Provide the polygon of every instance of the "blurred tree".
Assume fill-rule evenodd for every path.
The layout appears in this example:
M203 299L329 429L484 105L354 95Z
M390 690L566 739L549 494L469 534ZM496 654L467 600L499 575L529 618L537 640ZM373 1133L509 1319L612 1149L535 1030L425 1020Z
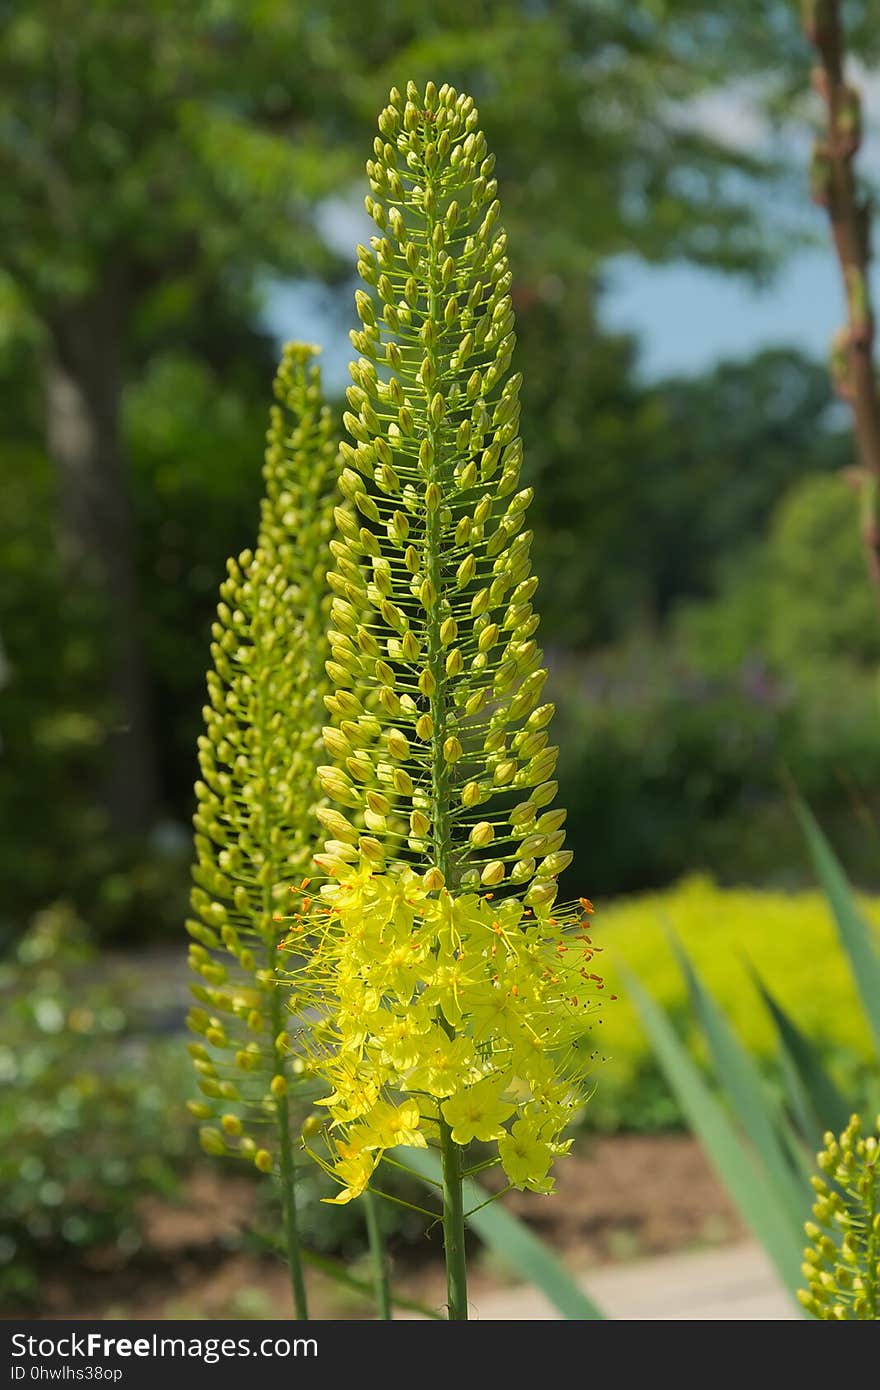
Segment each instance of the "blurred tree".
M807 473L833 469L846 457L846 436L836 425L832 393L824 368L791 350L768 350L747 361L722 363L700 377L675 379L645 387L634 378L635 343L586 330L575 336L566 320L578 307L542 304L525 321L519 357L529 388L523 402L526 457L537 488L535 513L536 547L545 582L543 606L549 634L567 647L613 641L638 624L655 628L681 599L714 592L721 570L766 533L771 511L792 482Z
M853 673L871 674L880 655L874 594L864 580L864 557L854 520L859 502L835 467L835 456L848 447L849 435L826 438L825 468L832 469L795 478L777 502L767 522L739 554L731 548L721 555L717 592L713 597L680 604L674 616L675 649L685 665L711 677L731 677L751 667L766 669L798 690L818 678L839 684L853 678Z
M718 565L741 552L751 539L765 534L773 508L792 483L806 474L834 469L846 455L844 423L821 366L790 349L770 349L742 362L723 362L699 379L671 381L658 387L664 410L663 455L642 469L640 485L648 494L647 564L653 575L651 600L658 616L667 614L672 603L685 593L711 593L716 585Z
M784 498L775 515L767 549L766 569L768 588L766 597L768 654L780 669L800 673L822 664L842 660L872 668L880 657L880 635L876 620L876 599L864 577L864 557L857 528L858 502L851 488L838 476L801 479Z
M295 124L309 125L310 87L301 80L284 83L285 62L308 63L292 23L260 18L257 5L139 3L50 1L5 7L0 108L0 162L6 188L0 200L4 268L30 314L42 326L47 442L58 473L62 544L68 575L102 590L108 626L111 726L117 733L107 751L107 808L115 830L143 831L155 816L157 792L120 408L133 325L149 300L156 312L177 315L197 306L199 290L223 265L246 282L259 260L300 268L326 259L307 212L312 201L332 186L349 163L316 135L303 142L288 138ZM285 39L286 60L275 46Z
M573 305L563 324L569 345L583 333L598 355L592 306L593 275L607 256L629 251L656 259L677 256L738 270L766 267L776 248L755 219L746 178L772 172L770 165L700 118L700 96L747 73L770 72L803 42L788 4L780 0L769 15L742 4L719 9L707 0L559 0L551 6L511 0L386 0L379 12L357 0L322 6L286 0L35 0L0 0L0 304L4 331L27 329L38 343L48 443L55 467L68 578L104 594L109 678L102 718L108 729L106 807L116 830L140 831L154 819L160 793L144 646L145 619L135 571L131 488L120 402L124 383L141 374L158 348L211 356L215 304L222 299L253 321L265 273L332 275L339 269L322 236L321 202L332 192L346 197L361 166L363 138L390 83L430 76L473 90L499 153L526 335L529 306ZM622 371L628 350L616 349Z

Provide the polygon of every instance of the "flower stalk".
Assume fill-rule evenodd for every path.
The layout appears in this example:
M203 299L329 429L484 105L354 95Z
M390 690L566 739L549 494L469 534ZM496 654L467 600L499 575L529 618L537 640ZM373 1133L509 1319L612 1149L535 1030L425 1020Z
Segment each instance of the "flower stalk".
M443 1232L447 1280L447 1303L449 1320L468 1320L467 1267L466 1258L461 1151L452 1138L452 1127L441 1117L439 1122L442 1171Z
M824 1137L824 1147L817 1157L823 1176L812 1179L816 1195L812 1219L805 1227L810 1246L805 1251L803 1273L809 1287L798 1294L802 1305L819 1320L877 1320L880 1316L880 1115L876 1121L875 1132L863 1135L859 1117L855 1115L839 1138L829 1131Z
M553 808L557 749L548 742L553 706L540 701L544 683L526 517L532 489L520 489L519 377L510 371L515 339L509 271L493 167L472 98L430 83L421 93L411 82L404 97L395 89L380 117L366 205L378 232L359 253L358 316L340 486L348 505L337 509L329 641L326 752L318 777L330 804L317 812L329 837L316 860L329 881L298 929L316 944L304 973L324 999L311 1066L327 1085L329 1168L340 1184L339 1203L365 1192L384 1153L402 1146L437 1146L442 1158L443 1223L450 1319L468 1317L461 1160L469 1143L490 1144L510 1184L549 1192L553 1159L569 1147L561 1136L580 1097L585 1058L580 1047L601 981L589 965L595 950L583 927L587 901L556 909L557 878L573 857L564 847L564 811Z
M367 1232L372 1270L374 1292L378 1319L383 1320L392 1320L393 1316L387 1254L379 1222L377 1198L374 1193L367 1191L363 1199L365 1208Z
M310 347L293 343L286 348L277 375L264 467L265 493L256 548L229 562L213 632L204 735L200 737L192 901L190 964L198 980L191 989L197 1003L187 1022L198 1040L190 1045L203 1099L190 1105L197 1118L220 1122L202 1127L205 1150L250 1162L279 1181L283 1235L296 1317L306 1319L308 1310L296 1210L295 1099L314 1087L303 1068L302 1048L290 1034L281 983L286 973L279 947L279 920L292 892L298 899L317 833L315 762L320 739L327 598L324 576L335 489L337 442Z

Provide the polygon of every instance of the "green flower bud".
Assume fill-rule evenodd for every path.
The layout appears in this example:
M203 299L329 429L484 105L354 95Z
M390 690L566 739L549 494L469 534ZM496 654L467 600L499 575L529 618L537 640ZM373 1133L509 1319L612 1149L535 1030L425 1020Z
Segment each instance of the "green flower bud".
M191 1115L198 1119L208 1119L212 1117L213 1113L213 1108L206 1103L189 1100L187 1103L187 1109Z
M463 657L460 649L455 648L447 655L445 663L445 668L447 676L453 677L459 675L463 668Z
M454 735L449 737L444 741L443 748L443 756L446 763L451 764L457 761L462 755L463 750L459 739Z
M392 757L402 761L407 759L410 755L410 746L405 734L398 728L393 727L388 730L386 737L387 748Z
M202 1127L199 1131L199 1139L203 1151L211 1155L224 1155L227 1151L222 1135L218 1130L208 1127Z
M494 840L495 834L493 824L483 821L476 824L472 829L469 838L472 845L479 847L484 847L489 845Z

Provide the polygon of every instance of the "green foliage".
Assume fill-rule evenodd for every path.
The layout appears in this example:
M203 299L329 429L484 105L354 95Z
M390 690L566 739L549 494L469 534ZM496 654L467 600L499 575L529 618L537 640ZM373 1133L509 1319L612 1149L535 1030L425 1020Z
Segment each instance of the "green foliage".
M137 1203L148 1193L173 1194L192 1152L184 1109L189 1080L177 1043L151 1040L134 976L99 972L100 957L89 934L67 904L56 903L36 916L11 956L0 964L0 1124L4 1137L0 1162L0 1294L10 1301L32 1297L46 1262L69 1259L89 1246L114 1246L119 1259L132 1256L141 1242Z
M810 1245L805 1254L803 1273L810 1287L799 1292L800 1303L819 1320L880 1320L880 1123L878 1116L874 1133L862 1136L859 1117L855 1114L838 1138L831 1131L825 1134L823 1149L816 1158L824 1177L814 1178L816 1201L813 1208L814 1221L807 1221L805 1228Z
M464 12L459 4L392 3L378 27L359 4L340 4L315 27L299 7L275 4L169 6L160 0L104 0L81 15L72 0L24 1L4 29L0 212L6 269L0 289L3 451L10 464L0 524L0 632L8 665L0 707L4 753L0 766L4 918L16 925L49 896L70 894L98 932L129 938L176 923L186 882L181 850L201 696L200 639L209 629L217 568L250 541L247 519L259 496L252 452L264 345L251 330L266 272L330 274L335 262L323 239L325 192L347 193L354 146L400 65L474 82L497 139L516 251L527 483L538 484L532 511L547 637L562 645L612 639L677 594L686 551L700 557L696 577L719 538L701 535L739 489L776 476L767 451L778 441L781 472L810 465L825 444L809 370L777 393L793 405L769 409L787 369L764 363L738 391L717 381L645 389L633 379L633 347L598 331L596 268L620 252L755 265L762 257L752 207L727 172L753 163L689 124L689 103L734 69L773 67L796 29L785 7L774 13L774 42L745 10L719 17L702 2L627 10L601 3L559 5L539 12L518 0L498 0ZM58 491L42 446L44 331L33 315L82 293L112 266L124 283L110 288L126 319L124 430L130 470L147 663L163 821L153 846L113 843L95 793L108 723L106 612L101 602L61 581L55 562ZM735 454L715 441L755 414L767 422ZM18 177L24 154L17 122L28 127L26 178ZM657 519L669 543L647 541ZM660 509L675 478L676 508ZM621 835L606 862L628 853ZM702 63L691 61L697 31ZM628 872L613 887L634 886Z
M699 1137L710 1160L755 1235L762 1239L783 1283L793 1294L797 1286L797 1235L785 1210L792 1197L790 1174L783 1172L780 1183L777 1170L779 1142L772 1119L766 1124L774 1161L771 1166L764 1166L741 1140L737 1131L679 1039L669 1019L633 975L626 974L627 985L670 1084L691 1127ZM747 1061L731 1034L722 1042L728 1076L740 1070L739 1064ZM747 1090L756 1084L756 1078L739 1075ZM753 1106L754 1114L761 1114L759 1105ZM704 1001L712 1008L708 995Z
M840 476L816 475L803 478L784 493L772 513L765 542L750 545L745 557L726 559L716 599L684 605L676 619L682 651L711 674L728 675L747 662L761 660L799 688L818 670L835 668L842 680L845 671L873 666L880 654L876 602L865 573L864 551L859 537L857 501Z
M651 253L752 265L764 255L748 200L735 197L726 173L734 169L760 174L763 164L692 128L659 92L685 102L739 62L755 63L754 25L739 14L711 22L704 1L675 9L641 7L638 17L620 15L603 3L561 5L540 13L518 0L494 0L470 12L453 3L388 3L378 26L361 6L346 0L315 24L308 8L258 0L231 4L197 0L183 8L155 0L101 0L84 11L71 0L28 1L6 19L3 49L0 157L9 176L0 204L0 225L8 270L38 313L60 299L84 297L114 269L126 294L152 293L158 274L164 293L193 274L210 279L231 265L248 280L264 264L295 272L332 263L313 216L318 198L345 188L355 168L348 139L375 109L401 65L423 79L438 69L485 92L493 125L501 130L516 214L534 226L552 195L560 213L539 259L558 268L642 245ZM590 248L583 247L584 206L595 210ZM701 32L701 64L689 59L695 24ZM520 120L524 101L533 113L529 123Z
M683 1032L694 1059L705 1063L706 1051L692 1013L686 981L665 933L671 926L705 985L742 1044L766 1076L772 1075L777 1054L777 1032L771 1014L761 1006L750 965L825 1061L852 1092L864 1098L869 1093L873 1056L870 1036L844 952L840 949L826 901L820 893L720 888L704 877L693 877L666 891L620 900L598 914L596 937L605 947L600 961L607 988L621 997L603 1013L597 1036L606 1062L588 1113L590 1123L602 1127L652 1128L679 1122L680 1112L664 1086L651 1047L620 972L622 964L648 988L653 999ZM880 914L874 901L863 900L863 908L870 921L880 924ZM821 971L821 989L816 986L817 971Z
M77 866L90 834L96 830L94 808L84 804L80 786L84 768L94 762L101 713L96 706L96 669L100 658L94 633L98 617L78 595L64 591L48 522L54 497L48 466L39 452L22 447L6 450L5 503L0 512L0 552L3 571L0 676L3 716L3 756L0 760L0 800L4 813L3 880L5 897L14 904L39 902L41 894L63 887L53 870L53 849L66 835L73 836L76 850L68 837L68 854ZM35 628L41 632L41 642L34 641Z
M775 999L762 980L760 965L754 974L778 1035L777 1046L785 1104L767 1093L751 1057L708 991L704 988L686 953L679 948L679 957L712 1069L734 1115L734 1128L710 1096L667 1015L635 979L631 981L636 1005L667 1077L694 1128L757 1237L762 1240L788 1286L811 1313L834 1320L876 1318L880 1246L876 1138L858 1139L859 1119L855 1113L839 1142L827 1130L819 1163L832 1180L812 1179L817 1199L812 1211L819 1225L807 1224L814 1246L806 1251L802 1272L810 1287L805 1293L792 1278L790 1250L801 1232L796 1192L806 1192L806 1147L812 1140L814 1115L825 1125L840 1112L839 1093L824 1071L819 1056L820 1027L814 1022L801 1031ZM819 880L836 925L841 957L847 963L850 982L857 989L865 1015L877 1034L877 984L880 974L877 929L859 903L821 830L803 803L794 803ZM814 957L805 953L800 923L794 944L813 969L809 998L820 999L827 1010L828 960L823 958L819 984ZM839 1245L820 1231L821 1226L838 1227ZM876 1090L876 1052L871 1057L871 1086ZM756 1205L757 1186L767 1198ZM856 1106L865 1098L863 1093L850 1099ZM741 1144L738 1131L747 1136L748 1146Z
M695 379L670 380L646 387L635 381L633 343L598 335L590 320L591 298L584 288L561 304L530 303L521 317L522 337L519 359L524 375L524 435L529 481L536 482L535 528L548 625L565 648L617 639L634 627L664 622L682 601L712 593L726 565L750 579L753 565L743 561L767 529L774 507L792 484L806 473L830 471L846 459L846 445L830 414L831 394L825 369L790 350L766 350L747 362L722 363ZM705 624L712 639L719 624L713 605Z
M248 3L236 13L203 0L183 8L154 0L133 7L103 0L84 11L67 0L20 6L5 24L3 53L2 159L12 185L0 202L0 218L8 266L38 313L58 299L86 297L113 267L126 294L137 288L127 270L148 280L152 269L164 263L167 277L183 276L198 261L213 269L246 246L250 255L298 267L323 259L310 216L310 200L334 187L348 166L344 151L313 131L307 142L289 138L305 115L288 94L317 55L303 11ZM29 131L26 147L19 138L19 121ZM272 83L284 71L287 88ZM62 49L56 44L59 31L67 35Z
M155 353L139 378L126 389L123 406L130 455L132 496L138 535L138 569L142 598L142 628L149 667L163 788L169 813L180 822L189 814L194 768L193 752L200 729L204 682L204 656L216 610L217 580L229 555L238 555L253 539L253 518L258 515L261 495L260 444L265 428L265 384L275 370L275 354L245 340L225 359L230 343L229 328L220 326L225 358L217 363L178 348Z
M783 680L759 662L711 678L661 643L645 639L588 661L561 663L550 688L559 709L560 797L569 809L569 839L578 857L574 871L597 897L661 885L697 868L707 870L722 882L797 883L805 879L804 845L787 807L781 781L784 768L801 787L841 843L863 882L876 883L876 833L872 820L880 778L880 749L876 738L877 699L875 673L835 663L801 675L795 683Z
M866 579L864 551L858 532L858 500L840 477L806 478L786 496L776 513L768 542L766 611L768 615L767 651L779 668L794 671L839 658L869 666L880 658L880 635L875 594Z
M130 942L179 924L180 904L186 885L186 845L183 833L167 826L150 843L126 844L111 839L94 791L103 765L102 740L109 714L101 677L106 654L104 610L100 597L66 585L57 553L54 520L56 491L49 463L39 450L6 444L0 531L0 724L0 818L3 824L0 863L3 898L0 908L0 934L20 931L28 916L54 894L69 900L103 938L123 933Z

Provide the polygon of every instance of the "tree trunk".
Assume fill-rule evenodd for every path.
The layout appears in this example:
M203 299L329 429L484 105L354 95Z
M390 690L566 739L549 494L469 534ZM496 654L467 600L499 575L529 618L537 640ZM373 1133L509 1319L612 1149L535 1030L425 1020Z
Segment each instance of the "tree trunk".
M150 704L138 599L132 518L120 421L123 352L127 311L124 294L111 285L86 298L66 305L50 319L51 345L47 367L46 396L48 445L59 479L61 547L68 583L94 588L99 595L107 627L107 693L111 714L106 727L106 766L103 793L110 829L121 834L142 834L154 822L157 809L156 760L149 711Z

